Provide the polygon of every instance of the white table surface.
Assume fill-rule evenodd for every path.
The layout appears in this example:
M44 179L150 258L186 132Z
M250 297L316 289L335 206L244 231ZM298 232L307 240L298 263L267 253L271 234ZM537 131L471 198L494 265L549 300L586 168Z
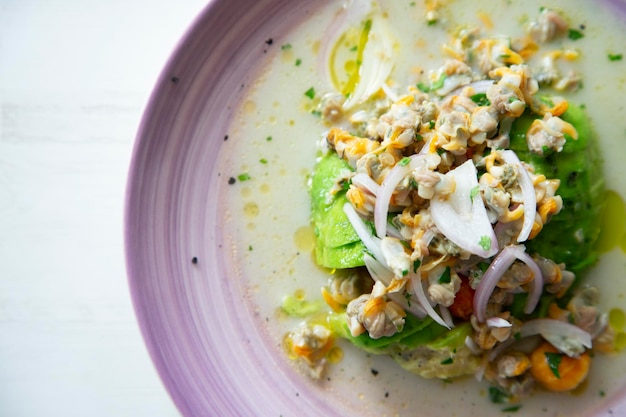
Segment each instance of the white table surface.
M207 0L0 0L0 416L17 417L180 416L155 371L141 336L130 299L124 262L123 211L126 180L133 142L144 107L158 75L179 39Z

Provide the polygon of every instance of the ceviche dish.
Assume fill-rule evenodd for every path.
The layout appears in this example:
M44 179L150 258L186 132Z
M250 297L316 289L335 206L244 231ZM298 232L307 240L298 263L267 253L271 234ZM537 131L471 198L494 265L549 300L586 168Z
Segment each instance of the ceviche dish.
M243 250L260 276L267 267L274 286L284 290L272 299L282 326L281 349L305 378L327 384L335 370L351 366L347 355L386 359L386 365L440 388L463 382L465 392L500 404L501 411L514 412L539 393L574 396L586 389L596 361L617 356L624 345L624 313L617 301L606 302L606 280L624 279L624 200L616 190L602 134L616 132L625 139L626 126L609 102L594 102L591 79L622 65L623 41L594 47L587 38L600 37L599 20L580 20L581 13L571 1L546 4L507 2L466 4L459 1L350 1L336 4L318 19L318 38L268 40L281 66L295 72L306 66L306 75L282 76L280 97L294 96L302 123L291 116L274 118L251 99L242 105L242 117L269 117L239 134L262 130L253 154L230 179L232 187L239 187L243 218L252 219L264 210L276 220L281 209L301 210L302 225L288 241L299 249L295 256L281 255L291 269L308 262L311 274L296 273L281 282L276 268L253 259L263 243L250 240ZM250 196L268 194L283 182L296 184L300 194L266 204ZM612 276L598 273L597 266L608 252L621 258L622 271ZM295 171L280 164L280 158L304 161ZM258 226L250 219L247 233L258 233ZM611 88L625 90L623 79ZM380 367L366 370L376 378ZM260 278L254 291L263 291ZM280 98L269 105L279 109Z

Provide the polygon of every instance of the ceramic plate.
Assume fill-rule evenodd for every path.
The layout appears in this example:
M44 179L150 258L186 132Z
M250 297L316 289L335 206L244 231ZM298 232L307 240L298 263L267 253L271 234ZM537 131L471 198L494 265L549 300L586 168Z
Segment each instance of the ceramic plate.
M236 262L244 258L233 234L237 227L229 227L236 212L226 205L230 177L236 178L238 167L229 172L219 158L227 153L233 117L258 76L287 34L331 1L259 0L211 0L183 38L162 73L144 115L135 146L128 185L125 234L130 285L137 316L151 356L172 399L185 417L216 416L289 416L402 415L421 416L441 415L476 416L503 415L472 382L459 385L420 380L395 369L385 358L374 358L345 349L346 357L334 379L313 382L296 370L280 348L280 331L266 324L275 318L253 301L255 292L246 287L246 268ZM516 415L569 415L593 416L626 415L623 376L608 373L606 377L614 386L602 386L603 393L585 393L581 397L544 395ZM609 370L614 359L623 371L624 360L609 357L597 365ZM559 404L565 397L564 414L558 408L541 406L541 401ZM626 5L614 0L603 5L624 12ZM387 388L392 379L401 380L402 389L391 391ZM391 369L385 376L380 370ZM365 369L352 371L352 366Z

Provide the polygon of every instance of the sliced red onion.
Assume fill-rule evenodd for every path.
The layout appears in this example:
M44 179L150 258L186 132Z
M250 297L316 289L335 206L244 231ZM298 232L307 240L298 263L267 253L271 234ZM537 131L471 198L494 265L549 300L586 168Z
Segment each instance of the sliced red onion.
M367 226L350 203L344 203L343 210L355 231L365 246L373 255L376 259L384 265L384 258L380 246L380 239L372 235L369 228Z
M364 173L360 172L351 177L351 183L360 188L364 189L375 196L379 193L380 185L373 180L370 176Z
M404 240L404 238L401 233L400 230L393 225L391 224L387 224L387 234L388 236L396 238L400 240Z
M412 288L418 300L422 307L433 320L439 324L449 329L451 328L439 315L433 308L430 303L424 290L418 269L418 273L416 274L411 273L411 280Z
M436 226L448 239L464 250L484 258L488 258L498 253L498 243L482 199L480 195L472 196L472 192L478 188L477 171L472 160L468 160L444 176L452 177L456 185L455 191L447 196L436 196L430 201L431 215Z
M410 172L408 165L402 165L398 163L389 171L382 183L376 199L374 214L374 220L376 233L379 238L386 237L387 217L391 198L397 186Z
M520 336L526 337L539 334L556 348L571 357L576 356L584 352L585 348L592 348L592 339L589 333L574 325L566 322L552 319L534 319L523 324L520 330Z
M508 321L503 318L499 317L491 317L486 320L486 323L488 327L495 328L505 328L512 327L512 324Z
M529 294L524 310L526 314L532 313L536 307L543 291L543 276L539 267L533 259L524 250L524 246L515 246L522 249L516 251L516 257L528 266L533 274L533 280L532 289Z
M518 180L522 193L522 197L524 209L524 216L522 228L517 239L518 242L523 242L527 240L532 230L534 224L536 211L536 196L533 183L525 168L513 150L505 150L500 152L502 157L506 163L513 166L518 171Z
M479 322L484 322L486 318L486 307L493 291L503 275L510 267L516 259L515 246L506 246L494 259L484 274L476 290L473 301L473 307L475 315Z

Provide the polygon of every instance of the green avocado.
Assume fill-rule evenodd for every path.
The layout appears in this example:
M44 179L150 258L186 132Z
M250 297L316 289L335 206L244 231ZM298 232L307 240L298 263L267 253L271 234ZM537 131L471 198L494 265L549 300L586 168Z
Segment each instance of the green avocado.
M370 353L375 354L391 354L415 348L426 344L436 339L440 336L448 332L448 329L436 323L429 317L420 319L411 314L407 314L403 329L391 336L384 336L377 339L372 339L367 332L357 336L352 336L348 328L345 314L337 314L332 316L330 323L331 327L336 334L349 340L357 347Z
M351 169L348 163L338 157L335 152L331 152L320 159L316 166L313 174L310 192L312 218L316 236L316 261L320 266L328 268L352 268L364 265L363 256L364 246L348 219L343 210L343 206L348 202L345 191L339 191L333 197L329 199L329 191L334 187L336 179L344 172Z
M526 133L533 120L541 116L527 112L513 123L511 134L511 149L515 151L519 158L533 166L536 173L542 173L548 178L556 178L561 181L557 192L563 200L563 207L560 213L552 217L537 237L525 243L530 253L537 253L558 263L566 263L567 269L578 275L582 271L596 262L599 256L595 247L600 231L600 222L603 205L604 182L602 168L602 160L600 156L597 140L590 122L583 108L570 104L568 110L560 117L574 126L578 133L578 140L567 136L562 152L554 152L542 156L529 150L526 141Z

